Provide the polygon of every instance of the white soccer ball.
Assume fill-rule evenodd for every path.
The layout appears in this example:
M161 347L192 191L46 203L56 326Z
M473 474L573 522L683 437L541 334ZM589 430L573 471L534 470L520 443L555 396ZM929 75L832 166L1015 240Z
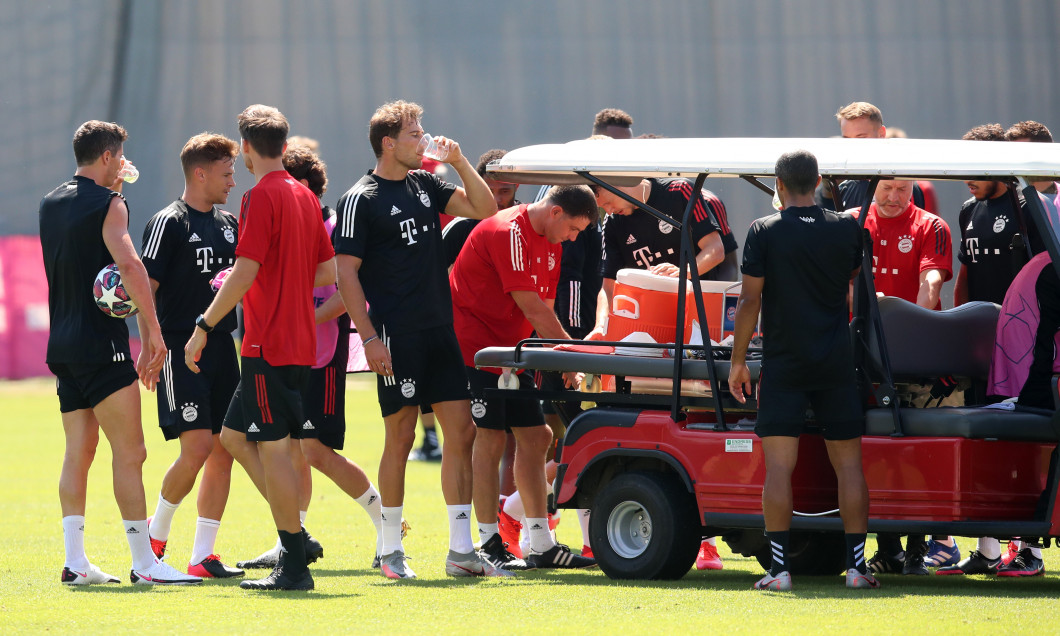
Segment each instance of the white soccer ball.
M109 264L98 273L93 285L93 297L98 308L109 316L123 319L135 315L139 310L123 286L117 264Z

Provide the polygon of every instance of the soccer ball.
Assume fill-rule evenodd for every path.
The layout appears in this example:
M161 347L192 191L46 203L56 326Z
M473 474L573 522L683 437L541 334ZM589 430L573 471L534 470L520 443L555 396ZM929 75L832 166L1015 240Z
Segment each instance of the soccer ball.
M93 285L93 298L98 308L109 316L123 319L135 315L139 310L123 286L118 268L115 263L105 266L97 275Z
M231 273L233 268L229 267L219 271L210 282L212 288L215 292L219 291L225 280Z

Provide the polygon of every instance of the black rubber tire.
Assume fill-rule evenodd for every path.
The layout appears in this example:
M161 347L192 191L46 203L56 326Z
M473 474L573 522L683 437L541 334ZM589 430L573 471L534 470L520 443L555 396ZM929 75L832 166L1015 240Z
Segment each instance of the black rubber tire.
M593 502L589 528L592 549L600 569L612 579L680 579L693 566L700 543L702 531L694 499L673 475L657 472L633 472L620 475L600 489Z
M793 575L830 576L845 572L846 556L845 538L841 532L791 532L788 549L789 572ZM764 570L770 570L772 557L767 540L762 549L753 554Z

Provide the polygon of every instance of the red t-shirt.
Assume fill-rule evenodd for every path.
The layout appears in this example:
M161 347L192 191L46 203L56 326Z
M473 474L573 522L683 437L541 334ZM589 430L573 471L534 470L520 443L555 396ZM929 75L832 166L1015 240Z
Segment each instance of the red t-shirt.
M533 328L509 292L516 291L535 291L544 300L554 299L559 278L562 250L561 244L551 244L531 226L526 204L504 210L481 222L474 228L454 264L450 277L454 314L454 328L467 366L474 366L474 354L481 349L490 346L512 346L531 335Z
M246 257L261 264L257 275L243 300L245 333L240 354L246 357L260 357L273 366L314 364L316 349L313 286L317 265L334 257L334 251L322 220L319 201L312 192L284 171L275 171L266 175L243 196L236 257Z
M946 222L939 217L915 206L911 201L904 212L895 218L885 218L878 215L876 202L872 204L865 225L873 239L873 272L876 291L888 296L898 297L916 303L918 294L920 273L929 269L943 269L943 282L952 279L952 254L950 230ZM941 309L941 302L934 309ZM852 212L857 217L858 209Z

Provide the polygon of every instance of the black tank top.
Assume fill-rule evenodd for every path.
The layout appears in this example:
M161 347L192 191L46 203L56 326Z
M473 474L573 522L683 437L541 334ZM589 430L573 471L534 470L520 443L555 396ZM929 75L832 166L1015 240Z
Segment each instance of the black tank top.
M43 198L39 210L40 237L49 289L49 306L50 328L46 361L50 364L79 364L104 363L130 359L129 333L126 321L105 315L95 304L92 292L93 283L99 270L114 261L103 240L102 230L112 197L121 195L85 177L75 176L72 180L62 184Z

